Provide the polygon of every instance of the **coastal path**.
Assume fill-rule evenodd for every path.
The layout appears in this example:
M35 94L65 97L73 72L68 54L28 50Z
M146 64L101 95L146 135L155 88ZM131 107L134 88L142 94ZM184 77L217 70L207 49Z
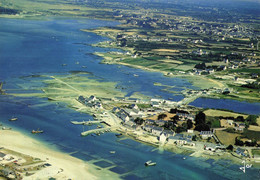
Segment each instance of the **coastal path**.
M55 80L60 82L60 83L64 84L72 89L78 91L76 92L80 92L80 91L69 84L53 76L49 76L54 79L55 79Z

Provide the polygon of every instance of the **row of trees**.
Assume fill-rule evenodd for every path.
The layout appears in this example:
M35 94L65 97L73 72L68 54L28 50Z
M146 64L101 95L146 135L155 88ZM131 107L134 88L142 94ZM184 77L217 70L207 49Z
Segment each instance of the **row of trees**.
M255 146L260 146L256 143L258 142L254 139L250 141L245 141L245 142L241 140L241 137L236 137L235 140L235 145L240 146L245 146L243 145L248 146L254 147Z

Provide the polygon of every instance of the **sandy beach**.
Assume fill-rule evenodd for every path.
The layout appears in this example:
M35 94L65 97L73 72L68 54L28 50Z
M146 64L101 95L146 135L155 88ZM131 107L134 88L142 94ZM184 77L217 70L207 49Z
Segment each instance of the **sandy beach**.
M97 170L94 166L83 161L79 159L73 157L65 153L60 152L49 148L42 143L34 139L24 135L16 131L10 130L0 130L0 146L23 154L33 156L31 157L39 158L47 163L51 164L53 166L48 167L36 172L33 176L24 177L24 179L48 179L51 177L58 179L87 179L91 180L100 179L119 179L119 177L114 173L110 171L106 170Z

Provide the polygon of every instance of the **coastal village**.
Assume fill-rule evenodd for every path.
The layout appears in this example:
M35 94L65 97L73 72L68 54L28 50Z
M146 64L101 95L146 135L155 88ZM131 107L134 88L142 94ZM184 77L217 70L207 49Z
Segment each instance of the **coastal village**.
M12 16L12 18L38 18L54 16L78 17L110 20L120 22L117 26L102 27L95 29L81 29L81 31L91 32L111 39L90 46L113 49L112 50L92 53L103 58L101 63L128 66L154 72L161 72L165 76L186 78L196 89L186 89L177 93L184 97L181 101L175 101L158 97L148 98L139 98L126 97L118 91L116 96L110 97L109 93L114 87L105 89L104 92L95 92L99 86L92 82L87 84L88 79L83 77L87 71L81 72L76 76L66 77L47 75L39 76L50 80L49 84L45 82L46 87L39 88L43 95L30 95L36 97L45 98L56 103L65 102L70 108L93 116L93 120L69 121L74 126L93 126L90 130L81 132L81 138L92 135L86 138L102 138L103 133L113 133L117 138L126 137L162 149L183 154L183 161L190 156L208 159L229 159L239 164L244 161L257 168L260 166L260 115L251 115L216 109L205 109L192 106L188 104L201 97L209 98L234 99L240 101L260 102L260 83L259 18L251 13L245 15L227 8L210 7L198 5L191 7L171 9L167 4L155 4L149 2L151 7L147 8L145 3L119 2L115 3L86 0L66 1L60 6L51 1L29 1L23 4L4 0L1 4L1 17ZM13 151L3 146L0 150L0 176L9 179L36 179L44 174L51 180L54 176L65 180L64 169L55 166L55 161L50 162L48 158L44 158ZM10 91L3 88L4 82L0 82L0 94L10 96ZM13 132L11 128L0 125L2 132ZM75 66L78 65L88 71L88 66L82 65L76 60ZM44 130L32 130L32 133L45 133ZM62 62L61 68L68 68L69 64ZM154 82L155 87L164 85ZM88 53L81 48L78 52ZM28 4L35 3L32 9ZM137 79L139 74L133 74ZM115 154L116 150L108 153ZM69 164L69 161L60 164ZM76 165L78 160L69 169ZM18 119L13 117L13 122ZM73 169L75 173L79 169ZM77 85L72 83L81 82ZM92 86L90 91L88 86ZM170 92L170 88L165 90Z
M89 112L93 113L95 119L105 123L113 131L142 142L172 150L175 148L179 148L183 150L190 150L190 156L195 156L199 157L203 156L209 158L229 156L237 160L244 159L257 164L260 162L259 149L260 141L255 139L242 138L244 130L253 129L259 132L260 128L253 119L252 115L247 116L244 120L244 116L214 117L210 117L212 121L208 121L208 117L203 113L211 110L202 111L204 110L192 106L180 105L182 103L161 99L151 99L148 101L143 101L139 99L129 98L100 99L92 95L89 97L79 96L77 100L83 105L87 107ZM97 131L89 130L99 135L106 131L100 132L97 128ZM234 136L227 142L226 136ZM122 105L113 107L114 103ZM82 135L88 134L89 133L83 132ZM104 109L105 105L108 109Z

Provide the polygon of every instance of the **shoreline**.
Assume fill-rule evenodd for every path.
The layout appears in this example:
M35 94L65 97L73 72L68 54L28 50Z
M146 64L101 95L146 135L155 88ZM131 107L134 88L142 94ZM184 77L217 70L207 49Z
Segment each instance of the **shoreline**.
M217 161L224 160L228 160L232 162L232 164L237 165L241 165L241 162L245 160L247 162L248 162L253 165L254 168L259 169L260 167L260 163L255 161L254 159L244 159L237 156L232 152L225 152L214 154L214 152L203 150L199 150L195 147L184 146L169 144L161 144L153 142L149 142L145 141L145 140L149 139L150 135L147 139L143 138L142 139L138 138L137 134L132 133L129 131L124 132L119 130L116 130L121 133L128 138L141 143L158 148L166 151L185 156L185 158L188 157L200 158L204 161L211 159L212 159L217 162Z
M120 179L118 175L108 170L103 170L103 172L99 170L93 165L93 166L82 160L72 156L67 153L62 152L57 149L50 148L42 142L41 142L23 134L18 131L10 130L0 130L0 147L16 152L26 155L32 156L34 158L39 158L43 161L52 165L50 168L46 168L38 171L34 174L30 176L25 176L24 179L32 179L43 178L47 179L51 177L58 179L85 179L86 176L89 179L101 179L105 177L107 179Z

